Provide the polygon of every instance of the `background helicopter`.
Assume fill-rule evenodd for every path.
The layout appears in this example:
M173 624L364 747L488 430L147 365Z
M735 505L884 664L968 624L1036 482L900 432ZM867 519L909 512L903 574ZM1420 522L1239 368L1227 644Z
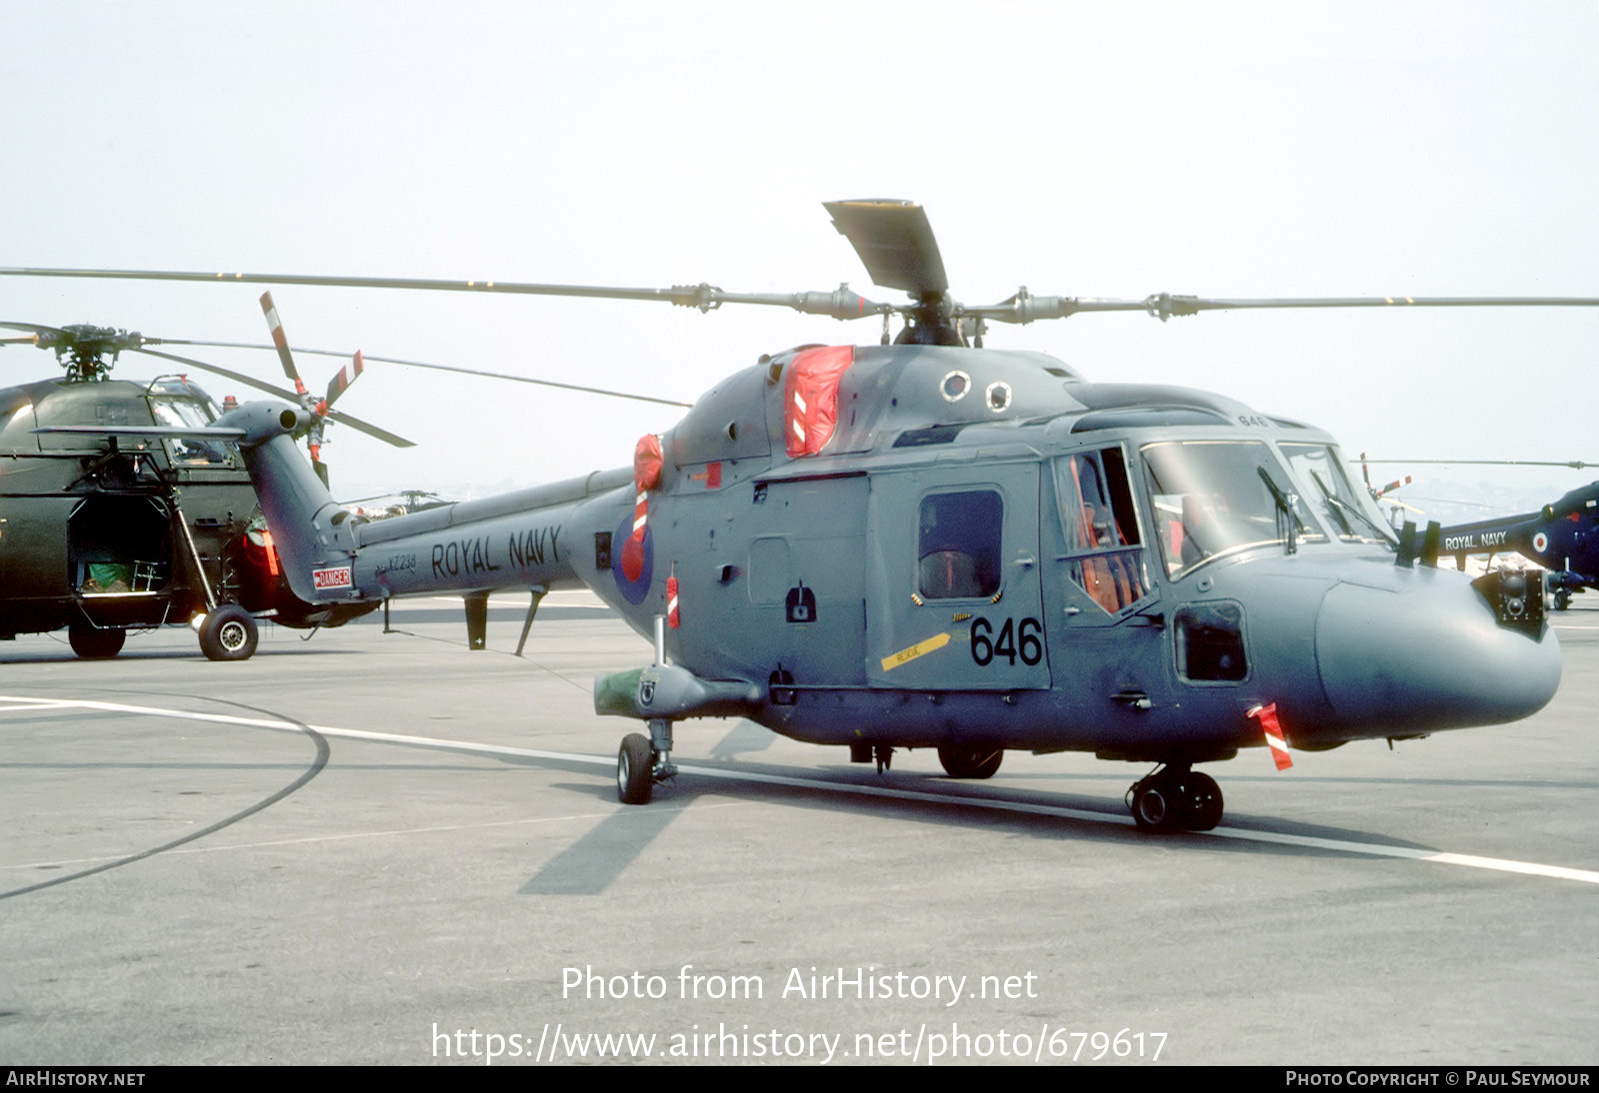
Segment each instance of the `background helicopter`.
M296 629L337 626L373 608L313 606L296 598L285 581L242 461L231 441L153 435L104 449L98 441L33 429L66 424L205 426L222 411L188 375L168 375L147 383L109 378L120 353L136 353L292 400L305 412L297 436L305 441L316 475L326 485L329 472L321 454L328 422L338 422L400 449L414 443L333 406L365 368L363 354L289 347L269 292L259 301L273 337L272 345L147 337L136 332L80 324L63 327L0 321L0 329L27 332L0 339L0 347L34 346L53 351L66 376L0 390L0 611L0 639L67 628L71 648L85 659L116 656L130 630L195 621L201 648L211 660L247 659L257 646L256 614ZM175 345L275 351L293 392L244 373L153 347ZM568 389L677 406L687 405L645 396L419 361L374 356L376 362ZM294 361L294 352L348 358L320 396L308 390ZM486 597L468 604L481 648Z
M294 597L283 577L238 451L228 442L166 437L110 445L35 428L66 424L205 426L221 411L208 394L185 375L162 377L148 383L112 380L109 373L121 352L136 352L289 398L297 395L244 374L151 348L164 340L87 324L60 328L4 321L0 327L28 333L0 339L0 345L32 345L53 351L67 375L0 390L0 459L0 637L66 628L73 651L85 658L107 658L120 652L128 630L196 620L201 648L211 660L246 659L257 646L255 615L268 612L283 625L300 628L340 624L363 611L310 605ZM358 353L353 365L335 376L324 399L309 395L286 354L283 360L306 414L305 430L319 475L327 478L318 454L325 422L330 416L392 445L409 446L411 442L330 407L362 368Z
M1441 551L1455 556L1458 568L1464 568L1466 556L1517 553L1545 569L1544 584L1557 610L1568 609L1572 595L1599 586L1599 481L1570 491L1537 511L1448 525L1440 530ZM1389 462L1509 465L1561 467L1579 470L1594 466L1590 461L1562 461L1394 460ZM1394 483L1379 493L1386 494L1401 483Z
M877 303L850 291L739 295L706 284L668 289L232 274L227 281L479 291L662 301L709 310L730 302L779 306L834 318L881 317L879 347L809 346L774 355L716 385L669 432L640 438L633 467L364 525L337 506L291 445L306 411L254 402L187 436L238 440L297 596L315 604L368 604L400 594L511 587L585 583L657 644L653 666L596 681L595 710L646 721L651 734L625 737L616 771L620 799L643 804L666 778L676 720L741 714L802 741L850 745L852 758L886 767L894 747L934 747L951 777L991 777L1005 750L1078 751L1160 765L1127 792L1141 827L1208 829L1222 817L1221 790L1193 764L1229 758L1244 746L1322 750L1354 739L1409 736L1524 717L1549 701L1559 680L1559 649L1524 578L1500 573L1475 582L1436 570L1438 525L1393 539L1368 495L1353 486L1328 435L1203 391L1087 381L1053 357L980 348L988 322L1024 323L1092 311L1143 311L1161 320L1205 311L1308 307L1599 306L1593 298L1378 298L1222 300L1160 294L1133 301L1016 294L998 305L965 306L953 297L924 211L909 202L855 201L826 206L877 284L909 292L911 303ZM216 276L178 272L9 269L4 275L212 281ZM61 427L76 434L171 435L166 429Z

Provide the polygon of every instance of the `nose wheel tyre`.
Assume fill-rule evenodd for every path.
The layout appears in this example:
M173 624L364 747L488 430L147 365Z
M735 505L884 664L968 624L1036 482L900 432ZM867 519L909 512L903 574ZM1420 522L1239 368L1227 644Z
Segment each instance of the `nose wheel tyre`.
M1219 825L1224 809L1223 796L1215 780L1202 773L1168 768L1141 780L1129 789L1127 802L1138 828L1151 831L1187 830L1208 831Z
M1163 831L1175 828L1176 803L1174 789L1165 779L1151 778L1135 785L1130 791L1131 799L1130 806L1137 826L1143 830Z
M619 799L622 803L638 805L648 804L652 798L654 781L653 770L655 756L650 738L638 733L632 733L624 737L618 754L617 781Z
M1224 803L1221 791L1215 780L1200 772L1190 772L1183 780L1183 828L1196 831L1208 831L1217 826L1223 815Z

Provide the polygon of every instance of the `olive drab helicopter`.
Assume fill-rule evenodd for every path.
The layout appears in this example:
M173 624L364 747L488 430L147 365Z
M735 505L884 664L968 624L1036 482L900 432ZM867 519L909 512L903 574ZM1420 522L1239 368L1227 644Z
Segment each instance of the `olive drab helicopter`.
M731 303L766 304L839 319L880 318L882 345L813 345L765 356L711 388L671 429L638 440L630 467L367 524L338 507L291 441L306 410L279 403L253 402L188 435L239 444L295 595L310 604L352 607L410 594L524 588L585 584L655 645L653 663L595 681L595 711L642 723L622 741L616 771L619 799L641 805L676 772L671 755L677 723L698 717L745 717L800 741L849 747L851 759L887 767L895 748L934 748L952 778L992 777L1006 751L1078 751L1155 766L1126 795L1139 827L1208 830L1223 816L1222 792L1197 766L1265 746L1282 767L1289 753L1517 720L1547 704L1561 679L1559 645L1524 574L1496 573L1475 580L1438 566L1438 525L1392 532L1325 432L1202 390L1091 381L1044 353L982 348L986 326L1109 311L1143 311L1161 319L1226 308L1425 306L1599 306L1599 298L1221 300L1163 294L1136 301L1017 294L999 305L967 306L953 298L924 210L908 202L850 201L825 206L878 285L910 294L910 303L877 303L847 289L782 295L733 294L706 284L667 289L231 274L225 280L656 300L709 310ZM216 280L214 274L4 269L1 274Z
M132 351L287 397L297 396L249 376L152 348L166 341L123 330L85 325L61 327L5 322L0 327L25 333L0 339L0 345L34 345L54 352L66 375L0 391L0 638L66 628L72 650L85 659L115 657L129 632L170 623L195 625L203 653L213 660L245 660L256 650L258 613L297 629L338 624L369 610L370 606L313 604L296 598L283 576L241 456L232 443L177 435L103 438L48 431L55 426L190 428L209 425L221 410L185 373L142 383L109 378L118 355ZM330 407L361 368L360 355L335 377L324 399L309 396L289 360L284 363L307 413L305 429L320 474L326 476L317 451L328 416L396 445L412 443Z

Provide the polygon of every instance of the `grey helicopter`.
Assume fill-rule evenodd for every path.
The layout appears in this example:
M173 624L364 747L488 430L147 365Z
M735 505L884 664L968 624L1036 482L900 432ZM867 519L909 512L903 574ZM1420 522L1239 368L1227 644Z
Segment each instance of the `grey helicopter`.
M311 604L361 604L442 591L532 590L528 625L549 588L586 585L654 645L653 663L595 680L594 710L642 723L622 740L615 774L620 801L641 805L677 773L671 757L677 723L703 717L744 717L800 741L849 747L851 759L887 769L896 748L933 748L951 778L991 778L1007 751L1078 752L1156 767L1129 787L1126 800L1140 828L1210 830L1224 815L1219 785L1194 767L1265 746L1278 761L1364 739L1415 739L1441 730L1506 723L1534 714L1556 694L1562 662L1537 580L1511 570L1474 579L1438 566L1439 527L1391 529L1327 432L1198 389L1089 381L1060 360L1035 352L983 348L987 324L1138 310L1163 320L1210 310L1299 307L1599 306L1594 298L1459 297L1226 300L1162 294L1134 301L1017 294L999 305L967 306L953 298L925 211L908 201L847 201L825 205L877 285L909 293L910 303L873 302L847 289L786 295L734 294L706 284L660 289L276 275L8 269L0 275L110 277L453 290L664 301L708 311L729 303L766 304L839 319L882 318L881 345L812 345L764 356L703 394L672 429L638 439L632 466L367 524L338 505L292 443L306 410L277 402L251 402L188 434L238 442L295 595Z

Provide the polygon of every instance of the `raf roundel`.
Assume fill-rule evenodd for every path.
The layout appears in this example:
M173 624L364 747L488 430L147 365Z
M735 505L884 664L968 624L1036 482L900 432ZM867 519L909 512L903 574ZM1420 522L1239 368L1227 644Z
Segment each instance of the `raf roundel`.
M653 537L651 529L646 526L640 538L633 539L633 520L630 516L620 524L616 533L616 541L624 543L622 549L613 551L611 569L619 591L627 602L636 606L642 603L650 589L653 572Z

